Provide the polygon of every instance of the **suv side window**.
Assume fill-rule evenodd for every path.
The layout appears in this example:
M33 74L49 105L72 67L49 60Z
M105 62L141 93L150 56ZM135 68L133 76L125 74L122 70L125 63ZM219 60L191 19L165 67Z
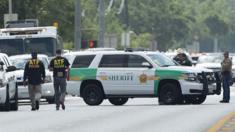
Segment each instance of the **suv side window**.
M95 56L96 55L85 55L81 56L76 56L76 58L75 58L73 63L72 68L88 68L93 60Z
M99 67L127 67L127 55L103 55L103 56L100 62Z
M142 65L144 62L149 63L144 57L137 55L128 55L128 67L144 67Z
M66 55L62 56L66 58L67 60L68 58L69 63L72 64L75 57L72 55Z

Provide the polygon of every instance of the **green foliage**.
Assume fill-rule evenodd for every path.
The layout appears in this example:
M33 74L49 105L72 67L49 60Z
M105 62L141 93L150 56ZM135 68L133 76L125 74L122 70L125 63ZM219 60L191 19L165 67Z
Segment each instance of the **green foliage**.
M149 42L153 37L157 41L158 46L161 50L165 50L169 48L183 46L194 41L195 37L211 39L218 37L220 42L225 44L227 43L232 44L227 39L225 42L225 38L233 38L231 37L235 32L235 0L128 0L128 15L125 14L126 10L122 10L121 14L117 14L122 0L115 0L110 12L105 15L105 30L107 34L117 34L119 37L123 31L127 29L136 33L135 35L131 34L131 47L149 47ZM55 21L59 23L59 33L62 37L65 43L64 47L67 49L73 49L74 31L74 9L75 0L14 0L13 3L14 13L18 13L20 19L39 19L40 25L43 26L51 26ZM83 15L81 19L82 25L82 39L88 40L92 39L97 41L98 35L98 0L81 0L81 10ZM8 0L0 0L0 26L3 27L3 15L8 12ZM109 0L105 0L105 8L108 8ZM126 23L129 22L129 27L126 28ZM119 39L119 48L121 48L120 43L120 37Z
M132 37L131 41L131 45L129 45L133 48L149 48L149 46L147 45L149 42L151 38L151 34L147 33L143 33L143 34L136 35L136 34L131 35L131 39Z
M205 19L205 22L209 29L210 29L210 33L213 35L223 35L228 33L229 32L229 28L227 23L220 18L218 18L220 17L216 15L214 16L209 16L209 17Z
M131 5L129 9L130 17L130 29L137 33L137 34L148 33L155 34L156 39L158 42L159 46L161 49L165 49L170 46L171 46L171 42L174 40L178 40L179 41L183 39L187 35L190 30L188 24L191 20L184 14L185 7L179 2L181 1L171 0L158 0L156 3L156 0L141 0L135 1L133 0L129 2L129 5Z
M1 0L0 3L0 27L3 27L4 23L4 14L8 13L8 0Z
M74 47L73 43L69 42L65 42L63 43L64 49L72 50Z

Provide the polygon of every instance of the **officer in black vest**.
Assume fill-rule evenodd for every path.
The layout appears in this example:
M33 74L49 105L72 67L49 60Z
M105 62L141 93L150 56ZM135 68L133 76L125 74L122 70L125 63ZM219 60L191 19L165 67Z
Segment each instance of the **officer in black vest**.
M24 82L23 81L25 87L26 83L27 80L28 84L28 89L29 95L31 102L32 109L30 110L34 111L39 109L39 105L41 96L41 83L44 83L45 77L45 68L42 62L37 58L37 54L38 53L34 52L31 54L32 58L26 63L24 71L24 78L23 76Z
M65 106L64 104L66 92L66 88L67 82L66 84L67 71L70 65L67 59L61 56L62 55L62 51L60 49L56 51L56 57L50 61L49 69L53 71L54 83L55 94L56 110L59 110L60 105L61 105L63 110L65 110Z

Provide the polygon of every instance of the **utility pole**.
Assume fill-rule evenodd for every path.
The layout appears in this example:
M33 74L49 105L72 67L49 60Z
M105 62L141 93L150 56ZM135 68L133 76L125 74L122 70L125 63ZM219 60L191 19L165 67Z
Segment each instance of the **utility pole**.
M9 6L8 4L9 11L9 14L12 14L12 0L9 0L8 2Z
M4 14L4 27L5 27L9 26L7 24L8 21L17 21L18 19L18 14L13 14L12 4L12 0L8 0L8 10L9 8L8 14Z
M105 26L105 21L104 23L105 16L104 1L105 0L99 0L99 30L98 39L98 43L99 47L104 47L104 40Z
M124 0L124 4L125 4L124 8L125 12L124 10L125 18L125 33L126 31L125 36L124 48L126 49L127 48L127 44L128 46L130 41L129 37L130 39L129 28L129 20L128 5L128 0Z
M80 50L81 42L81 5L80 0L76 0L75 5L75 27L74 40L74 44L75 50Z
M125 13L124 11L125 15L125 21L126 23L125 22L126 26L126 30L129 30L129 18L128 5L128 0L125 0Z

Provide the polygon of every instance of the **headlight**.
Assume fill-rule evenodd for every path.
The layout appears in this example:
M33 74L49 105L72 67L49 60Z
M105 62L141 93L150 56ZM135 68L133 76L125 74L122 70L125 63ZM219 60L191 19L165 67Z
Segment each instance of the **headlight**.
M197 75L194 73L185 73L184 72L183 77L186 81L197 81Z
M50 76L46 76L45 79L45 83L48 83L52 82L52 77Z

